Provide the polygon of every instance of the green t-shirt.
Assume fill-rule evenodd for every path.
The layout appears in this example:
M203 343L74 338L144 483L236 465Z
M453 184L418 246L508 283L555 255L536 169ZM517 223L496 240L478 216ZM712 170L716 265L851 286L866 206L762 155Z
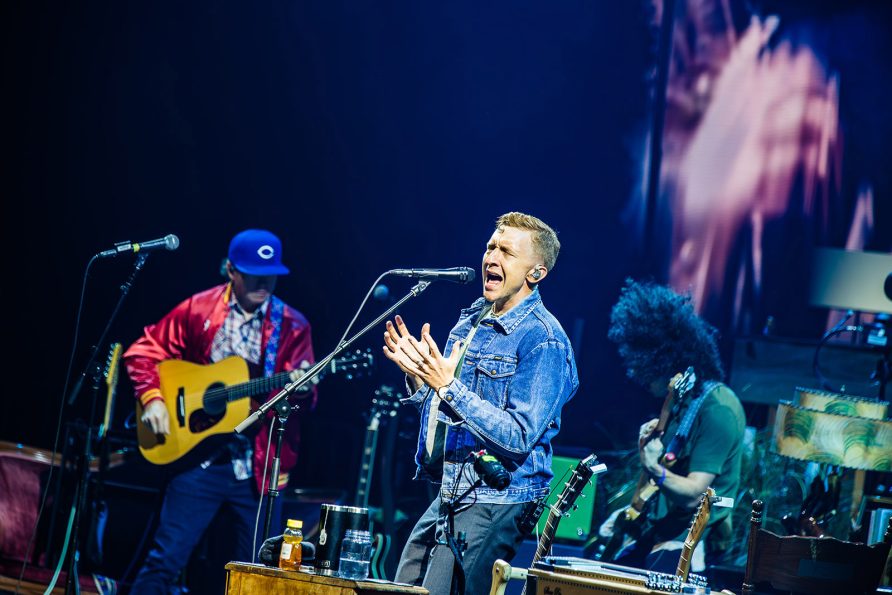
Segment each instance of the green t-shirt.
M710 473L716 475L711 485L717 496L736 499L738 495L745 424L745 415L740 401L731 389L723 384L718 384L701 398L705 399L694 421L686 443L679 453L677 463L670 469L675 473L683 476L693 472ZM657 542L671 540L682 541L686 537L695 510L681 508L670 501L661 491L654 510L655 535ZM731 507L712 507L707 527L701 539L707 540L712 529L727 521L723 529L729 529ZM668 424L663 441L667 447L687 409L683 408L680 414Z

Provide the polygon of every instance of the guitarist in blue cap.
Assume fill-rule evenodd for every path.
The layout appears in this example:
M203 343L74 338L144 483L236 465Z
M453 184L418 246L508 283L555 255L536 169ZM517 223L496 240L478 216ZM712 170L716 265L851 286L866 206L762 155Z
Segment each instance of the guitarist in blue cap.
M310 324L302 314L273 295L278 277L290 273L282 261L282 243L274 233L261 229L248 229L232 237L225 266L228 282L195 294L181 302L156 323L148 326L123 356L142 409L141 422L161 437L169 435L175 422L161 390L158 364L168 359L184 360L198 364L211 364L235 355L245 360L251 378L302 368L314 362ZM262 423L252 438L232 433L215 436L210 449L197 449L200 454L186 469L179 469L166 485L160 517L152 548L132 587L131 594L167 593L198 541L221 507L228 506L235 514L236 559L250 561L254 550L253 535L259 497L267 490L260 482L266 462L273 454L267 451L269 424ZM280 486L288 482L288 472L296 463L300 423L292 418L282 444ZM300 410L311 409L316 397L315 388Z
M724 375L715 338L717 331L695 313L689 296L681 295L665 286L628 280L612 310L608 338L617 344L629 377L656 397L664 399L661 417L642 424L639 434L640 477L631 505L618 510L601 526L599 533L605 546L599 558L629 566L674 573L687 530L703 493L711 486L719 497L736 498L739 486L745 415L739 399L731 389L721 382ZM707 548L695 551L691 570L699 572L729 545L731 507L713 510L702 539Z

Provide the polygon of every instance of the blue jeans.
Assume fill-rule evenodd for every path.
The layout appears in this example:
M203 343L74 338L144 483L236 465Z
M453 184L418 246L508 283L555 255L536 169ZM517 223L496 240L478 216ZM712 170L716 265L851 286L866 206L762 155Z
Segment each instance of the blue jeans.
M154 536L153 546L131 588L130 593L167 595L178 575L188 562L194 548L223 505L231 508L236 523L231 532L236 546L236 560L250 562L262 541L265 518L265 504L257 526L258 540L256 544L252 541L258 502L253 478L239 481L235 479L231 462L213 464L204 469L197 467L172 477L166 488L158 527ZM281 498L278 497L270 531L272 535L281 534Z

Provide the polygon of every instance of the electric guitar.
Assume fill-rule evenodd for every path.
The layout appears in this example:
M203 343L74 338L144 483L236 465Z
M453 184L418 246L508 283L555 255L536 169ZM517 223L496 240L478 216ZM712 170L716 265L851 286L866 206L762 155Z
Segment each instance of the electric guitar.
M393 388L383 384L376 390L368 415L365 440L360 464L354 501L354 506L368 509L369 493L376 455L380 423L383 416L394 418L400 405L399 396ZM370 563L370 574L372 578L386 580L384 573L384 564L391 547L391 537L385 533L375 531L373 538L373 551ZM370 517L370 525L375 523ZM376 515L370 513L371 518Z
M122 345L118 342L111 344L103 375L106 388L106 399L103 420L99 427L97 437L101 440L107 432L110 425L111 419L119 376L120 364L120 358L122 350Z
M692 523L684 542L676 572L676 576L680 577L683 583L688 581L691 559L692 554L698 543L708 523L711 512L712 504L717 500L715 492L712 487L708 487L706 491L702 496Z
M660 488L647 472L642 470L631 502L627 507L618 509L613 515L613 531L604 547L596 557L601 560L614 562L624 550L645 537L649 529L647 525L655 497ZM696 376L691 366L682 374L678 374L673 380L663 404L657 425L649 436L641 438L641 443L644 444L662 436L670 418L677 415L683 402L696 383ZM670 469L675 462L675 454L679 450L672 445L676 442L673 438L673 442L661 458L661 465Z
M167 465L179 460L211 437L232 432L251 412L251 397L266 395L300 378L305 370L286 371L266 377L250 379L246 360L233 356L215 363L204 365L174 359L162 361L158 366L160 388L170 419L170 435L155 434L142 420L143 406L137 401L136 413L139 450L147 461L159 465ZM316 382L331 374L342 374L349 379L360 375L373 366L371 351L357 352L333 360L316 378Z

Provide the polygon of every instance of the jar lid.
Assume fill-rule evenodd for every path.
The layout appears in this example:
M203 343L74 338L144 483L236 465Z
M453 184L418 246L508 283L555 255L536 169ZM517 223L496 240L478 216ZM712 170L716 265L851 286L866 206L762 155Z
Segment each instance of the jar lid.
M288 519L286 525L288 528L297 529L301 529L303 524L302 520Z

